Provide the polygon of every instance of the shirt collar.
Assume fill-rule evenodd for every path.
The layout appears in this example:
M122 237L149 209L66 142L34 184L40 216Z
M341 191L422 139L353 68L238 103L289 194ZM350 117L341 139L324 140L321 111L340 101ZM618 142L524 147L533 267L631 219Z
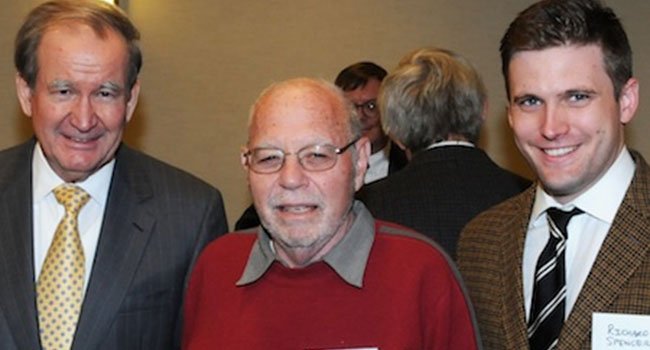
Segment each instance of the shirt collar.
M387 142L385 146L380 150L370 155L370 163L374 164L379 163L384 160L389 160L391 144L391 142Z
M474 147L476 146L472 143L467 141L455 140L444 140L446 141L442 141L436 142L427 147L427 149L431 149L448 146L457 146Z
M591 216L606 223L611 224L633 178L635 169L635 164L627 148L625 146L612 165L600 179L590 188L571 202L564 205L560 204L551 196L543 190L540 184L537 185L536 197L531 216L531 225L538 222L543 218L542 215L549 207L557 207L565 210L569 210L576 206Z
M364 273L374 239L374 218L361 202L355 200L352 210L355 215L355 219L350 228L341 241L337 244L324 256L323 261L329 265L344 281L358 288L362 287ZM267 232L260 226L258 230L258 237L251 250L244 272L235 285L240 286L252 283L260 279L277 258L271 246L271 239Z
M39 142L37 142L34 151L32 164L33 174L33 195L36 202L40 201L52 193L53 189L65 182L54 171L45 157ZM83 181L74 184L84 189L90 195L92 199L100 203L105 203L107 198L114 166L116 160L113 159Z

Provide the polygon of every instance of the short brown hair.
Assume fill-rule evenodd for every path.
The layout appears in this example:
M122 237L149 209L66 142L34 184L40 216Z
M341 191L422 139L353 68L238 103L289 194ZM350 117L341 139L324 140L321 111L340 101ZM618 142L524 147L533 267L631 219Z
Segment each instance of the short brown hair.
M335 85L342 89L344 91L351 91L363 87L372 79L376 79L381 82L387 74L387 71L382 67L372 62L365 61L353 64L343 69L337 76L335 80Z
M618 98L623 87L632 76L632 53L627 36L619 19L611 8L603 6L598 0L544 0L534 4L521 12L511 24L502 39L500 48L502 64L502 71L505 79L506 89L509 95L508 68L513 55L520 51L537 50L564 45L583 45L596 44L600 46L603 52L605 69L613 84L616 99Z
M84 0L52 0L44 3L36 7L29 13L17 34L15 41L14 63L19 74L31 88L34 88L39 69L37 55L38 48L44 34L51 26L67 21L78 22L86 24L93 28L97 35L103 38L107 29L113 30L122 36L126 40L129 57L129 63L126 78L129 89L134 85L142 65L142 56L138 43L140 36L139 32L127 16L119 7L97 0L90 1Z

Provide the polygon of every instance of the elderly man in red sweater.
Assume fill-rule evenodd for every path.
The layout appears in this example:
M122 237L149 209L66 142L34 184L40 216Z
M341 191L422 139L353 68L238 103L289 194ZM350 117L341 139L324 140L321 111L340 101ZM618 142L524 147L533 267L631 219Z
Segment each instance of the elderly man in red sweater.
M243 151L242 158L256 209L260 215L262 227L229 234L209 245L200 256L191 278L185 305L184 349L476 349L479 345L473 314L456 269L445 254L433 243L410 229L374 219L364 205L352 199L354 192L362 185L370 151L369 140L363 136L354 110L338 88L328 82L301 78L276 84L264 91L252 108L248 142Z

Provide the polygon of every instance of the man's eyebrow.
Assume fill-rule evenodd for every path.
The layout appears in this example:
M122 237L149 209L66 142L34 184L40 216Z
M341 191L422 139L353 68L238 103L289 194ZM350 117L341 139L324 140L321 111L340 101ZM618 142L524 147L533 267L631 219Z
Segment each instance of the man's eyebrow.
M57 80L54 80L47 85L50 89L68 88L74 85L73 84L73 83L67 80L55 79Z
M597 94L596 90L595 90L588 88L583 89L579 88L575 88L577 89L570 89L565 91L560 95L567 96L578 94L595 95Z
M524 94L517 95L513 95L512 99L515 103L520 102L527 99L532 98L542 101L544 100L540 97L534 94L530 93L522 93Z
M109 89L111 90L120 92L124 90L124 89L121 84L120 84L113 82L109 81L100 85L100 89Z

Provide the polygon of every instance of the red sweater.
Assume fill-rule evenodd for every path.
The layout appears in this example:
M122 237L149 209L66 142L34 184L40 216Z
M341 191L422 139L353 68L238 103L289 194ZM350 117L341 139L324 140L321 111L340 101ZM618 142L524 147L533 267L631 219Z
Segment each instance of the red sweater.
M343 280L325 262L318 262L302 269L288 269L276 260L258 281L244 286L236 286L248 259L257 235L239 233L226 235L209 245L199 259L192 276L185 303L185 324L182 347L187 350L212 349L332 349L362 347L376 347L380 349L476 349L476 338L465 298L446 260L440 252L427 242L416 238L379 232L376 236L365 271L362 288L354 287ZM378 221L377 227L387 225Z

